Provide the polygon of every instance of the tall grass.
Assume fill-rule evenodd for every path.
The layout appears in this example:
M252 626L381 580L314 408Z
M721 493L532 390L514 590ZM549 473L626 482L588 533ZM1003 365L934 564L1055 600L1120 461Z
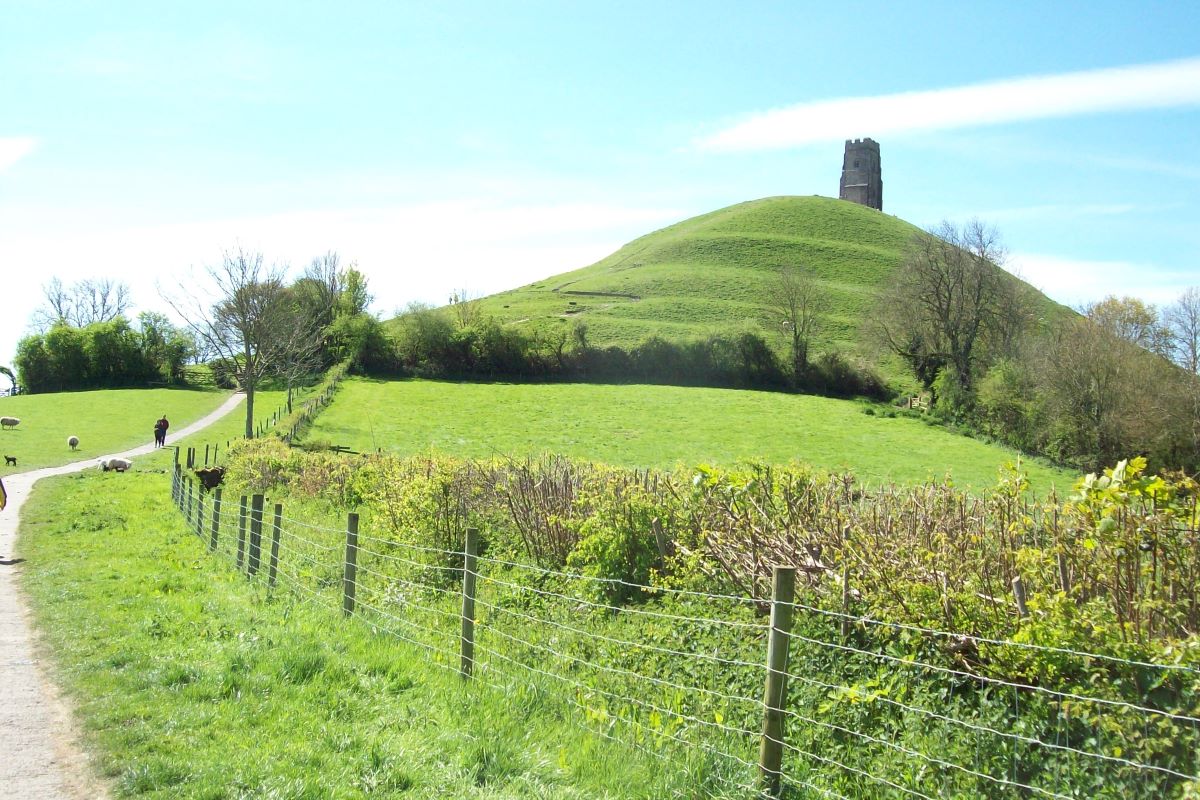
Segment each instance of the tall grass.
M525 680L506 692L470 683L428 661L427 654L289 593L269 594L208 554L199 540L186 532L167 495L168 475L143 471L118 475L97 473L53 479L40 484L27 506L23 549L28 559L23 581L59 674L78 706L88 740L116 796L158 798L343 798L408 797L489 798L655 798L693 795L688 763L667 775L657 762L582 728L553 686Z

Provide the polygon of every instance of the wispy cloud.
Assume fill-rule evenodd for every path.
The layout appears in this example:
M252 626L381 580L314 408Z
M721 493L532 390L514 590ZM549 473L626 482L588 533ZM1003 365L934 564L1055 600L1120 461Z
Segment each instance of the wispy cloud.
M21 159L33 152L37 145L37 140L31 137L0 137L0 172L4 171Z
M1169 62L1019 78L956 87L867 97L853 97L811 102L759 113L695 142L700 149L725 151L771 150L852 137L866 130L877 136L993 125L1020 121L1095 113L1200 105L1200 57Z

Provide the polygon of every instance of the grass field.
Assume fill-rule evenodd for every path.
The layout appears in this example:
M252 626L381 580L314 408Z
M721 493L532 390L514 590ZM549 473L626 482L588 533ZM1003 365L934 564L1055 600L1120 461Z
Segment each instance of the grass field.
M407 454L430 449L467 457L512 456L551 453L617 465L662 468L756 460L777 463L800 461L831 470L851 470L868 484L889 481L908 484L951 476L957 484L975 487L994 485L999 467L1017 458L1011 451L930 426L915 418L868 415L864 409L882 412L886 408L817 397L764 392L660 386L567 384L538 385L466 384L414 380L390 382L355 379L344 382L331 406L318 418L306 438L366 451L383 450ZM1036 492L1069 488L1075 475L1029 460L1023 462Z
M291 595L268 596L259 585L251 585L188 533L171 502L165 456L161 467L119 475L91 473L49 479L38 486L23 515L24 588L32 598L38 625L56 662L59 678L77 703L88 743L118 797L174 798L277 798L323 800L334 798L657 798L678 795L651 761L583 730L553 695L533 685L503 694L436 667L422 650L410 648L332 610L316 608Z
M178 430L215 409L229 396L226 391L173 389L122 389L28 395L0 398L0 415L21 418L21 423L17 428L0 431L0 453L18 458L17 467L5 466L0 475L63 464L122 450L152 442L154 421L164 414L169 418L173 430ZM72 452L67 444L67 438L72 435L80 437L79 450Z

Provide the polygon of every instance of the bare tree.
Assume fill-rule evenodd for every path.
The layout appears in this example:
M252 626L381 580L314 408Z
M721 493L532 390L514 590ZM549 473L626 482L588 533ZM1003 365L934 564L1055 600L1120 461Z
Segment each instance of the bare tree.
M196 287L179 285L177 296L163 296L212 358L223 363L247 395L245 433L246 438L254 438L254 395L261 381L273 372L289 354L289 342L297 333L295 305L289 301L284 281L284 269L280 267L265 267L261 253L247 251L240 248L224 253L221 265L206 267L216 301L210 305L196 296Z
M1181 396L1188 406L1191 447L1195 458L1200 462L1200 287L1189 287L1177 301L1165 310L1164 319L1171 335L1174 357L1177 363L1189 373L1181 382Z
M337 304L345 288L346 274L340 268L340 259L337 253L330 251L312 260L301 277L293 287L298 293L298 300L311 313L317 316L316 322L322 327L329 325L333 319Z
M808 367L811 339L819 329L826 299L810 271L791 265L781 267L776 278L771 284L770 308L773 313L772 327L777 325L789 342L793 379L798 382Z
M106 278L85 279L66 287L59 278L54 277L43 286L44 305L35 310L31 324L42 332L61 322L76 327L84 327L95 322L109 322L126 313L133 306L129 288L125 283Z
M1013 338L1011 310L1021 305L1008 297L1017 282L1000 268L1007 256L995 230L974 219L960 229L948 221L915 237L890 289L882 296L875 322L878 333L889 348L908 361L923 382L931 383L940 368L949 365L965 393L973 390L981 348L988 339Z
M273 365L271 372L285 383L287 390L286 404L288 413L292 412L295 389L305 380L322 369L324 352L323 327L321 320L333 314L313 313L311 309L297 303L294 290L283 300L292 306L291 313L280 318L280 326L272 346L276 352L271 360ZM336 294L330 301L336 303Z
M1191 287L1182 294L1177 301L1165 310L1164 319L1172 337L1174 355L1178 363L1193 374L1200 374L1200 287Z

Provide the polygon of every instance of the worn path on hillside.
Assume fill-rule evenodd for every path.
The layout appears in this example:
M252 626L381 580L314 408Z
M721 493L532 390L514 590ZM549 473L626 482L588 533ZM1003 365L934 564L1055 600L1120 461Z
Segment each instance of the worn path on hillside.
M37 479L76 472L97 465L97 458L10 475L3 480L8 496L6 508L0 512L0 799L45 800L55 799L90 800L107 797L104 787L98 782L78 741L77 729L70 710L41 661L27 603L17 584L23 561L15 549L20 509ZM205 428L237 408L245 397L236 393L212 413L174 433L172 438L182 438ZM153 451L152 443L101 458L139 456Z

